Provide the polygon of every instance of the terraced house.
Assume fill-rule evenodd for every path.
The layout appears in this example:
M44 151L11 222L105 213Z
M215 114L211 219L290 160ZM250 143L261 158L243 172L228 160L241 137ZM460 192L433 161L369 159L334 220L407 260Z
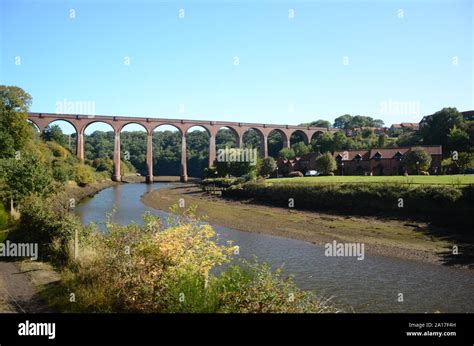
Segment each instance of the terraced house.
M346 175L400 175L406 172L403 161L403 157L415 147L399 147L397 148L384 149L382 148L374 148L367 150L352 150L338 151L334 152L334 156L337 162L337 174ZM441 170L442 150L442 146L437 145L431 146L417 146L430 154L432 158L431 166L429 170L429 174L437 174Z

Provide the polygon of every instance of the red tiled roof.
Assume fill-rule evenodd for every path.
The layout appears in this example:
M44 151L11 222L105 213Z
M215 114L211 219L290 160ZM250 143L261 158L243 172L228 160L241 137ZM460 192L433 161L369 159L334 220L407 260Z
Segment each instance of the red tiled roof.
M344 161L348 160L352 160L359 154L362 158L363 159L368 159L369 157L369 151L367 150L346 150L344 151L335 151L334 153L334 157L337 157L339 154L340 156L346 159Z
M399 151L403 156L409 151L416 147L412 147L385 148L373 148L369 150L356 150L334 151L334 157L340 156L345 158L344 161L348 161L352 160L359 154L363 160L372 159L377 152L380 153L382 158L393 158ZM421 148L426 151L431 155L442 155L442 147L433 145L434 146L418 146L418 148Z
M379 152L382 158L393 158L397 152L399 152L403 155L407 152L408 152L410 148L398 148L386 149L378 148L374 148L370 150L370 158L373 158L376 153Z
M403 122L399 124L392 124L392 128L397 128L397 129L405 127L411 127L415 129L419 129L419 123L407 122Z
M407 122L402 122L400 125L404 127L415 127L419 126L419 123Z

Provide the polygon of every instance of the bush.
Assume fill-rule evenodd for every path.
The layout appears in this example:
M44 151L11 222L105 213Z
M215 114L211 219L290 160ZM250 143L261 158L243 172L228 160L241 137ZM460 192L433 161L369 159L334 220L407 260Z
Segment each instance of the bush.
M42 160L39 155L34 155L21 153L21 158L17 160L15 158L9 159L4 159L0 160L0 180L3 180L5 188L3 192L9 197L13 196L14 201L20 201L28 196L33 194L40 195L48 195L52 190L52 171L50 166Z
M54 157L59 158L64 160L65 159L69 156L69 151L59 144L55 142L51 141L47 141L45 144L49 149Z
M327 152L317 157L315 161L315 165L316 169L324 175L328 175L337 169L337 165L336 161L330 152Z
M93 161L92 166L99 172L107 172L112 173L113 171L113 161L110 159L98 158Z
M393 215L408 215L420 218L438 218L447 222L454 219L454 215L458 215L455 221L472 223L472 217L468 217L474 208L473 188L460 188L445 186L389 184L319 184L303 183L299 184L289 183L262 184L254 183L248 183L222 191L224 197L251 199L287 208L288 198L294 198L296 208L320 211L337 211L335 212L369 215L375 215L382 213ZM403 199L403 209L398 206L399 198ZM445 217L450 214L450 218Z
M53 168L52 170L53 174L53 178L57 181L64 183L70 180L72 174L71 167L66 164L65 162L61 161L55 161L53 164Z
M263 177L267 177L269 176L276 170L277 166L276 162L272 157L268 157L263 159L260 163L259 168L259 175Z
M10 222L10 218L8 213L5 208L2 202L0 202L0 230L7 228Z
M430 167L432 159L431 155L423 149L419 148L414 148L407 153L407 154L403 156L403 164L407 167L408 173L413 174L418 174L423 171L428 171Z
M192 208L167 228L163 229L158 218L148 213L143 216L144 222L142 227L135 224L125 226L107 223L107 234L96 233L98 237L92 242L86 258L80 258L74 275L68 275L68 279L62 281L61 293L49 295L57 305L73 311L107 312L239 312L335 312L335 308L320 300L310 293L299 290L290 279L284 280L279 269L273 274L267 264L243 263L243 268L233 265L216 277L211 270L231 260L231 256L235 249L231 244L219 245L216 241L215 232L209 225L187 221L194 217ZM64 292L73 292L82 298L74 304L64 304Z
M94 182L94 175L92 170L90 166L82 165L84 164L75 165L74 178L76 182L79 186L85 186L93 182Z
M316 298L311 292L303 291L297 288L291 279L283 279L281 268L272 273L272 272L267 264L252 263L244 261L243 266L232 266L226 271L213 283L212 288L218 292L216 295L219 300L218 308L217 312L262 313L280 313L337 312L336 308L326 300Z
M303 173L299 171L294 171L292 172L291 172L287 175L290 177L304 177Z
M76 216L69 212L69 199L65 196L57 196L45 198L41 198L36 196L31 196L24 201L21 210L21 214L20 223L17 231L13 232L12 237L19 242L38 243L40 258L50 260L56 264L64 265L70 261L70 247L76 230L82 230L82 225Z
M135 168L130 161L125 161L121 160L121 174L126 175L124 174L129 174L136 173L136 169Z

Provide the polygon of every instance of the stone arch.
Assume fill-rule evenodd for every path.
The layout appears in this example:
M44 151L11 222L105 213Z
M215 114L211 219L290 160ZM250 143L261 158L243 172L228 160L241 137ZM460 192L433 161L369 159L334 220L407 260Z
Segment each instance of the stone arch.
M245 143L246 136L248 140L248 135L250 132L251 131L255 131L257 134L260 141L261 142L263 141L265 136L264 134L259 128L255 127L247 127L249 128L245 128L242 132L242 146L246 144Z
M125 127L131 125L137 125L141 127L148 133L148 129L143 123L136 121L127 121L129 122L124 122L117 130L120 132L122 132Z
M87 129L87 128L94 124L98 124L99 123L107 125L111 128L111 130L115 132L116 131L116 127L112 126L114 125L106 121L98 119L99 120L96 120L90 121L83 125L81 129L81 131L84 135Z
M55 118L57 119L52 119L52 120L47 122L45 127L43 130L43 131L49 126L53 123L59 121L63 121L71 125L74 129L77 135L80 131L80 128L73 122L69 119L65 118Z
M114 180L120 180L120 162L117 162L116 152L116 130L113 125L108 122L98 119L86 123L82 128L78 138L82 142L81 155L77 155L82 159L92 160L92 165L99 170L106 170L110 169L110 163L112 166L111 173ZM112 158L108 154L105 156L100 152L92 153L92 156L86 157L86 148L89 137L93 136L97 132L105 132L106 141L112 144L105 149L106 154L110 149L112 152ZM96 125L101 125L107 127L107 129L96 129L94 130L90 127ZM89 134L85 133L90 130Z
M78 154L78 134L79 134L77 126L72 122L65 119L59 118L57 119L53 119L47 123L45 127L41 130L41 136L46 136L46 131L50 126L58 125L61 129L64 135L68 137L67 143L62 143L69 149L71 153ZM71 127L72 127L73 133L69 134L64 133L64 129L59 124L64 123ZM40 128L36 123L29 119L36 127Z
M235 142L234 145L236 147L240 147L241 143L241 137L239 133L234 127L230 126L221 126L223 127L219 127L216 132L216 147L219 148L225 146L225 143L218 143L217 140L219 132L222 134L222 130L228 130L233 134ZM223 138L220 138L220 142L222 139Z
M175 124L170 122L165 122L167 123L162 123L158 124L155 126L151 128L151 133L152 133L158 130L159 127L164 126L169 126L173 127L179 132L182 137L183 133L183 129L179 126Z
M245 146L245 138L248 133L252 130L256 132L259 140L258 143L253 143L256 144L251 146L260 150L260 156L264 158L268 156L267 143L267 137L264 132L260 129L256 127L249 127L245 129L244 129L242 133L242 146Z
M147 156L145 153L145 157L141 157L142 151L136 148L137 145L144 145L146 154L150 148L147 147L148 143L148 129L143 123L135 121L130 121L122 123L117 129L120 136L120 142L121 164L122 162L126 165L122 170L122 175L134 173L127 170L131 168L136 170L136 173L142 176L148 176L149 168L147 164ZM140 132L139 137L129 138L129 132L136 132L136 131Z
M268 134L268 148L269 156L276 157L278 157L278 154L281 149L288 147L289 144L287 135L283 130L275 128L277 129L272 129ZM278 140L278 143L271 142L274 133L276 133L280 136L281 140Z
M187 174L194 177L202 177L205 169L213 163L215 155L215 144L213 147L211 142L215 142L215 138L213 138L211 130L205 126L200 124L196 124L198 125L193 125L186 128L185 137L186 135L186 157L184 158L186 161ZM199 138L203 132L207 134L206 139L204 143L205 147L199 148L199 155L191 157L188 154L189 144L191 140L200 140ZM205 153L204 157L202 160L200 153Z
M152 148L151 166L156 175L173 176L182 176L185 168L182 164L183 154L183 128L178 125L171 122L167 122L165 123L159 123L151 129L151 136L156 139L159 136L163 136L166 132L170 131L172 132L171 136L175 136L176 132L177 141L180 143L178 151L176 153L182 160L172 161L168 161L161 155L161 151L170 149L169 147L159 147L161 141L153 140L152 144ZM170 148L173 150L174 146ZM186 144L184 140L184 145Z
M204 125L198 124L194 125L193 125L186 127L185 132L185 134L189 133L189 130L195 128L200 128L204 130L210 138L212 131L211 133L211 129L210 129ZM192 131L193 132L197 130Z
M324 131L318 130L317 130L311 135L311 139L310 143L311 142L316 139L320 137L323 133L324 135Z
M302 139L305 144L309 144L309 141L307 133L301 130L298 129L290 133L290 144L292 145L299 142L299 140L294 141L297 135L301 136Z
M34 128L36 133L41 134L42 132L41 128L40 128L36 122L30 119L27 119L27 122Z

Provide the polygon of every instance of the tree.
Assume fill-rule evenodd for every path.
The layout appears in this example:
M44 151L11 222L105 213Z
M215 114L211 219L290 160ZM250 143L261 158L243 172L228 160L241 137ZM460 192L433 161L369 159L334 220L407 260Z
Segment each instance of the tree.
M316 158L315 163L316 169L324 175L329 175L329 174L337 169L337 165L336 161L332 155L331 153L327 152Z
M422 139L420 134L419 133L419 132L412 131L410 132L404 132L398 136L396 143L397 145L402 147L407 146L412 146L421 144Z
M448 150L451 151L455 150L460 152L463 151L467 151L469 148L470 143L470 139L468 133L467 133L456 126L454 126L449 132L447 139L447 142Z
M384 134L380 134L378 137L377 142L377 146L380 148L384 148L386 144L387 138L388 137Z
M50 192L52 180L52 173L51 168L47 165L36 155L25 154L15 158L3 159L0 165L0 171L2 172L0 176L1 180L5 182L11 198L15 201L20 201L32 194L40 195L40 196L48 194Z
M351 122L352 120L352 116L348 114L346 114L336 118L333 125L335 128L344 129L350 129Z
M0 90L1 103L0 108L0 158L13 157L18 152L22 150L25 146L34 137L34 131L27 121L28 117L27 113L32 100L31 96L22 89L18 87L1 85Z
M456 108L443 108L443 109L430 116L425 117L420 123L420 130L423 140L423 144L442 145L446 152L447 150L448 136L451 130L455 127L462 129L466 127L462 116Z
M403 158L403 162L409 174L418 174L424 171L428 171L431 165L432 158L430 154L421 148L417 147L409 151Z
M259 171L259 175L263 177L267 177L269 176L276 170L277 166L276 161L271 157L266 157L268 158L264 158L261 162Z
M357 115L353 117L350 123L350 128L361 127L359 128L366 127L370 127L372 124L373 119L370 117L363 116L359 115Z
M311 146L307 145L303 142L297 142L292 146L295 156L301 156L310 152L311 152Z
M458 153L458 159L455 161L461 173L465 172L467 168L469 168L473 166L474 158L474 154L465 152L462 152Z
M279 157L283 159L289 159L295 157L295 153L293 149L289 148L284 148L279 151Z
M364 128L361 133L363 138L367 138L371 137L371 136L374 132L372 128Z
M43 133L41 137L46 141L53 141L59 144L64 147L68 147L68 142L65 135L63 133L62 129L57 125L51 125L46 128Z
M347 149L347 138L344 132L343 131L339 131L333 134L333 144L332 148L334 150L332 151L337 150Z
M380 128L384 127L384 121L380 119L374 119L372 123L372 127Z
M308 123L304 123L297 126L305 126L318 127L329 128L331 127L331 123L329 121L321 119Z
M331 132L326 132L321 135L321 136L317 137L315 141L312 142L312 145L313 151L318 152L334 151L334 136Z
M239 162L219 161L215 160L215 170L219 177L228 177L226 176L240 177L246 175L250 175L255 172L256 166L247 161Z

